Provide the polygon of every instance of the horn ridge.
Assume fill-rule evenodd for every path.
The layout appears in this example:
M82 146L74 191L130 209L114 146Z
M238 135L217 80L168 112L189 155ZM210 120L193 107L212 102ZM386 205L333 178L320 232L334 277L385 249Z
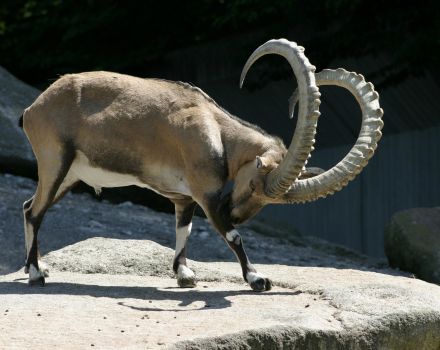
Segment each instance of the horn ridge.
M381 130L383 126L383 111L379 104L379 95L374 89L374 85L366 81L362 75L339 68L335 70L326 69L316 74L316 82L318 86L323 85L335 85L343 87L350 91L359 103L362 113L362 120L361 129L356 142L352 148L340 162L325 172L321 174L311 178L296 181L288 192L283 196L283 200L276 203L301 203L311 201L331 195L343 188L359 174L367 164L369 160L373 155L382 134Z
M279 197L285 194L290 188L300 174L308 159L315 141L314 137L316 133L317 121L319 117L320 93L315 81L315 67L312 65L304 54L304 48L296 44L285 39L280 39L276 40L271 40L262 45L254 51L247 61L242 71L240 78L240 87L242 87L244 81L247 73L253 63L261 57L268 54L275 54L283 56L289 63L296 77L298 84L299 113L296 128L286 155L277 168L267 175L265 183L265 192L268 197L273 198Z

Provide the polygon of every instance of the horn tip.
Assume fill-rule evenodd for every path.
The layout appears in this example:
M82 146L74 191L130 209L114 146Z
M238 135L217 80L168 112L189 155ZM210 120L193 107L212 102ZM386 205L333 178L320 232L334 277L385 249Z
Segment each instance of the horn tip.
M242 72L240 76L239 85L240 90L243 87L246 76L248 71L247 67L245 67Z

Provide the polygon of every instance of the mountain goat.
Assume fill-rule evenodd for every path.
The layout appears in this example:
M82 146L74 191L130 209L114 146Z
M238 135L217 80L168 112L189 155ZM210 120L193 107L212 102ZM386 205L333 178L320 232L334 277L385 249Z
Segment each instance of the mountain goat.
M24 113L22 121L24 130L31 144L37 160L39 180L35 195L23 204L26 248L26 269L29 274L29 284L44 284L47 270L39 260L37 241L38 230L47 209L78 182L82 181L96 189L132 185L148 188L170 199L175 205L176 227L176 247L173 267L180 287L193 287L196 282L195 275L186 262L186 243L191 231L192 219L196 203L201 207L212 224L236 255L241 265L244 278L255 291L262 291L271 289L271 280L257 272L247 257L242 240L235 226L254 216L262 207L270 203L296 203L316 200L338 191L361 172L373 154L381 135L383 112L379 105L377 91L360 75L340 69L323 71L315 75L315 69L304 55L304 48L284 39L267 41L251 55L244 67L240 82L242 86L247 71L256 60L265 54L277 54L285 57L291 66L297 79L298 87L291 100L290 111L299 100L298 120L290 146L286 148L280 138L272 136L255 126L232 116L201 90L188 84L157 79L145 79L109 72L92 72L65 75L51 85ZM334 167L322 173L308 170L305 165L313 148L320 103L319 85L337 85L348 89L358 101L362 111L362 125L358 139L348 154ZM222 192L227 181L234 181L231 193L222 197Z

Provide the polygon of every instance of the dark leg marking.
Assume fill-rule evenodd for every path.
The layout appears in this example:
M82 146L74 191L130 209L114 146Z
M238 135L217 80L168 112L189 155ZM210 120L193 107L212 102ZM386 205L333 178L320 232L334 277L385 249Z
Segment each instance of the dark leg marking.
M230 197L226 197L221 200L218 193L207 198L207 215L216 229L228 244L236 256L241 266L244 280L249 283L254 290L259 291L270 290L272 285L271 281L269 279L258 273L249 260L247 255L240 235L234 228L230 219L230 207L229 205Z
M176 213L176 223L177 227L181 227L189 225L192 221L192 220L197 203L193 202L189 204L181 207L181 209L178 214L177 211ZM176 206L176 212L178 209L177 210L177 204Z
M186 247L180 251L175 257L173 261L173 269L174 273L178 274L178 268L181 263L181 259L185 256Z
M33 201L34 197L33 195L30 199L26 200L23 204L23 210L29 209L29 208L31 205Z
M26 200L23 204L23 212L25 216L27 211L31 205L34 198L34 196L33 195L30 199ZM26 264L27 260L28 250L27 246L25 246L25 273L28 273L29 269L28 265L27 267ZM26 219L25 217L24 224L26 226ZM26 227L24 228L26 229ZM26 241L26 238L25 239Z
M29 284L31 285L36 284L44 286L45 282L44 274L40 269L38 262L39 253L38 248L38 232L45 213L52 204L58 189L63 181L73 161L75 153L73 147L70 146L65 148L64 153L62 156L60 167L54 181L51 183L45 183L46 179L41 178L44 174L39 173L40 178L36 194L34 196L31 200L26 201L23 206L25 223L26 237L27 245L31 244L29 249L28 245L27 247L28 252L25 267L25 271L28 270L30 274L29 279ZM35 206L37 202L41 206L36 213L35 211ZM35 273L39 275L38 277L34 278ZM41 183L45 184L42 187Z

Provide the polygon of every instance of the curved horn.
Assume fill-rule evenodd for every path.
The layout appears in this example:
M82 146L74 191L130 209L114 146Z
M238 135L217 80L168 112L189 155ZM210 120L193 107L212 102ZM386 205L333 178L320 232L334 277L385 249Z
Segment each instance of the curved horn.
M360 133L354 146L340 162L330 169L320 175L310 178L296 181L288 192L277 203L293 203L313 201L319 198L323 198L340 190L358 175L367 164L369 160L373 155L382 134L383 120L382 122L383 111L380 107L379 102L379 96L371 83L365 81L362 75L339 68L335 70L326 69L316 74L316 81L317 85L335 85L343 87L350 91L354 96L358 102L362 111L362 121ZM289 108L293 110L294 104ZM294 103L294 98L290 101Z
M264 55L269 54L277 54L283 56L290 64L298 81L299 99L299 115L294 135L286 155L278 167L268 174L266 178L265 191L266 195L273 198L280 197L286 193L298 177L310 154L313 148L317 122L319 116L320 94L315 82L314 72L316 68L310 63L303 53L305 49L293 42L290 42L285 39L271 40L257 48L247 61L241 74L240 83L241 88L245 77L249 69L255 61Z

